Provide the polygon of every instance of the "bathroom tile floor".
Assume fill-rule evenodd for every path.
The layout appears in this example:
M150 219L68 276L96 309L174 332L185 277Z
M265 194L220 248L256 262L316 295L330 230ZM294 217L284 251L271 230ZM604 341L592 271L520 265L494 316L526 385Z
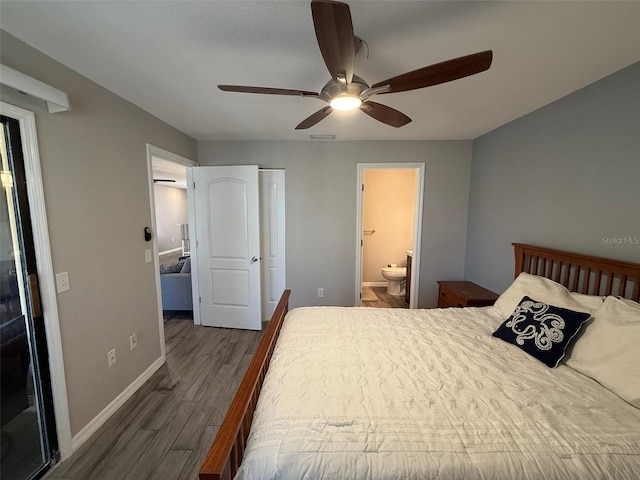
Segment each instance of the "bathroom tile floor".
M380 308L410 308L405 299L404 295L400 296L390 295L386 294L386 287L362 287L362 306Z

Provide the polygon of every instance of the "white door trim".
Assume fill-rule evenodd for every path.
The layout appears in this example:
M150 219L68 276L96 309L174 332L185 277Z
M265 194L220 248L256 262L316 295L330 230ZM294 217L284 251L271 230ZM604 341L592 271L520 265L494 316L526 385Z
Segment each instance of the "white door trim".
M166 359L164 329L164 323L162 307L161 285L160 281L159 262L159 256L157 238L157 230L154 189L153 176L153 159L154 157L188 167L200 165L195 161L147 143L146 145L147 155L148 181L150 205L152 240L152 256L154 265L156 286L158 317L161 356L163 363ZM191 204L187 208L192 209Z
M416 171L416 189L414 215L414 230L411 284L411 295L409 308L418 308L418 302L422 233L425 163L358 163L357 184L356 188L357 196L356 245L356 272L355 305L360 307L361 303L362 255L362 249L361 244L362 240L363 224L362 212L363 208L362 199L362 185L364 181L364 170L378 169L382 170L407 169L412 169Z
M72 440L62 345L53 266L52 261L45 202L34 113L0 101L0 113L19 121L28 191L28 198L33 232L40 291L46 335L56 427L61 460L68 458L73 452Z
M187 170L187 196L188 218L188 231L190 242L192 289L193 321L195 325L202 325L199 305L200 293L198 278L199 271L197 263L198 263L195 219L196 218L194 189L189 187L189 185L194 185L193 170L189 167Z

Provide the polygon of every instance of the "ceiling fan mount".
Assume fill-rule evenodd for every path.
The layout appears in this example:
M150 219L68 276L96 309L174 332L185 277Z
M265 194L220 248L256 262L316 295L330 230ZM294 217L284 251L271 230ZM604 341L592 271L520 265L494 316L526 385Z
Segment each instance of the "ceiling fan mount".
M324 85L319 95L321 99L330 103L334 100L341 97L353 97L364 101L374 93L365 80L358 76L354 75L351 82L347 84L343 79L336 80L332 78Z
M354 74L356 55L364 42L354 35L349 5L333 0L312 0L311 5L312 15L318 44L331 78L324 86L319 93L310 91L264 87L257 87L234 85L217 85L220 90L233 92L298 96L316 98L330 103L301 122L295 129L308 129L329 115L334 110L351 110L357 108L374 119L391 126L400 127L410 122L410 118L397 110L368 99L374 95L400 92L413 90L444 83L479 73L488 69L492 61L492 54L490 50L452 59L422 68L375 83L371 86L362 78Z

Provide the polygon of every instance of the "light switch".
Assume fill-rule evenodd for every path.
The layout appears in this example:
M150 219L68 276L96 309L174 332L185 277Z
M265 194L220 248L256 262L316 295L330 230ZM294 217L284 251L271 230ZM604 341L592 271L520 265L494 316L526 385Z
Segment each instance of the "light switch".
M67 272L62 272L58 274L56 274L56 279L57 291L58 293L62 293L70 290L70 286L69 273Z
M151 263L152 261L152 253L151 249L145 249L145 263Z

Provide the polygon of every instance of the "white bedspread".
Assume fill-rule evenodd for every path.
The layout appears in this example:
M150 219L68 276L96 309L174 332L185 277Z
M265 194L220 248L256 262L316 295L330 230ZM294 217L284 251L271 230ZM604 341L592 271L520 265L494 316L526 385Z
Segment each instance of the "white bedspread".
M494 307L434 310L418 310L318 307L294 309L287 316L260 396L244 460L236 478L249 480L270 479L512 479L640 479L640 412L592 380L563 365L552 370L518 349L490 336L501 321Z

